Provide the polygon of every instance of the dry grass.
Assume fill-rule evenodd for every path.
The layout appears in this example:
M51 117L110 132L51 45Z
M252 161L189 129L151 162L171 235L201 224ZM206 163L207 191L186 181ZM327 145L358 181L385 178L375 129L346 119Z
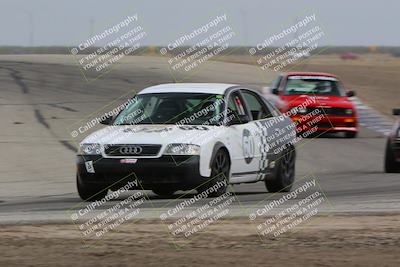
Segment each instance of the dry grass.
M171 237L162 223L153 221L145 221L121 225L117 232L107 234L99 241L87 247L83 244L79 231L72 225L4 226L0 229L0 266L158 266L233 266L373 266L399 266L400 240L400 215L372 215L370 216L340 216L316 217L308 225L296 227L296 232L262 241L256 233L255 225L245 219L223 220L206 228L205 232L199 233L178 243L182 246L179 250L172 244Z

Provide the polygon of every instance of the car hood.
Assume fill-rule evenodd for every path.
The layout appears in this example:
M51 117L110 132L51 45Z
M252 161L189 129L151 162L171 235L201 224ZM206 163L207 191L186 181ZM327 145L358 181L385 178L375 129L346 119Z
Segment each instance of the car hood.
M186 125L182 126L172 125L131 125L127 126L108 126L93 133L86 137L81 143L98 143L103 145L106 144L160 144L179 143L200 144L223 133L226 127L220 126L194 126Z
M288 96L282 96L281 98L291 107L302 105L306 103L307 103L307 106L312 107L319 107L321 106L326 107L349 108L354 108L354 104L349 100L347 96L329 96L307 95L290 95Z

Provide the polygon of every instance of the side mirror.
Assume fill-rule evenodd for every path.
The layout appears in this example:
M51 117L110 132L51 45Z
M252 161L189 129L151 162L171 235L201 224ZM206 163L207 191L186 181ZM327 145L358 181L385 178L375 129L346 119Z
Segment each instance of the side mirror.
M397 115L396 116L400 115L400 108L395 108L397 109L393 109L393 115Z
M229 126L233 125L242 124L250 122L250 120L249 116L245 115L240 115L236 114L231 120L227 122L228 127Z
M113 117L107 117L101 121L100 122L101 124L106 125L111 125L112 121L113 121Z
M278 95L279 91L278 92L278 88L272 88L271 91L272 94L277 95Z
M352 97L356 95L355 91L349 90L351 91L347 91L346 94L348 97Z

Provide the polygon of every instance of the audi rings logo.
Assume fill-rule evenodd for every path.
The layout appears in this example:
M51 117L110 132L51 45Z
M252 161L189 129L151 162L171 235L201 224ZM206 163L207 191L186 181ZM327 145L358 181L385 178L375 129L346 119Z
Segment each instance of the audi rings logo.
M142 147L138 146L126 146L119 148L119 150L120 154L125 155L136 155L141 154L143 150Z

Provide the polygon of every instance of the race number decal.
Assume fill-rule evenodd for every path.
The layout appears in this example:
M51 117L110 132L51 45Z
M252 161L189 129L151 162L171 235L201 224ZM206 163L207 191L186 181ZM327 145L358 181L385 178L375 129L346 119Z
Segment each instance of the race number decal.
M245 129L243 131L242 143L243 149L243 153L245 160L246 163L248 164L253 160L255 152L254 141L254 139L249 130Z

